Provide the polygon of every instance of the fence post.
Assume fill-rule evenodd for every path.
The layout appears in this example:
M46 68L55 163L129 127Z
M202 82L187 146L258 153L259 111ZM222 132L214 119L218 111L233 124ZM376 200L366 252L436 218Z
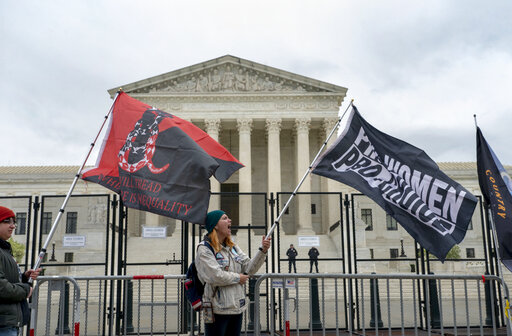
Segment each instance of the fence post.
M57 327L55 331L55 335L70 334L69 321L69 284L62 280L64 283L64 290L61 289L61 295L59 299L59 311L57 323Z
M319 301L318 290L318 279L316 278L311 278L310 281L310 300L312 309L311 314L311 325L312 329L322 329L322 325L320 317Z
M429 279L429 293L430 313L431 327L434 328L439 328L441 327L440 316L439 303L437 289L436 280L434 279ZM435 274L431 272L430 272L429 274Z
M126 325L126 332L132 332L134 331L133 320L133 284L132 280L128 280L127 283L127 296L126 301L127 299L126 308L126 317L125 321Z
M383 322L381 318L380 299L378 284L377 279L370 279L371 300L370 305L371 303L371 312L370 327L374 327L376 326L379 328L383 327ZM372 274L376 274L373 271Z
M254 330L254 302L255 298L254 291L256 280L257 279L250 278L249 281L249 317L248 330Z
M495 291L490 287L492 286L491 281L488 280L484 282L485 299L486 313L485 325L488 326L492 326L493 324L493 319L497 324L498 318L498 310L495 303L496 303L496 298ZM494 313L495 311L494 318L493 315L493 304L494 306ZM487 273L486 271L485 276L489 275L488 271Z

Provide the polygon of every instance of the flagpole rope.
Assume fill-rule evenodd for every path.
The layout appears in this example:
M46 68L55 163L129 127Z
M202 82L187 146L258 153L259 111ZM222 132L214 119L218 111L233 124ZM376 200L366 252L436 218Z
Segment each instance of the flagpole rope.
M46 253L49 244L55 232L59 222L65 210L65 208L77 183L82 171L85 166L90 155L105 125L109 117L112 112L116 102L119 95L119 93L123 90L119 90L114 98L112 105L104 119L102 124L94 140L90 145L89 151L88 151L82 164L77 172L66 196L57 215L49 233L36 261L35 266L34 264L33 269L39 268ZM32 282L32 279L29 279L29 282Z
M302 178L290 196L288 200L271 227L265 239L267 239L272 235L280 220L283 215L288 208L291 201L307 177L310 173L313 165L316 161L332 136L338 127L341 121L351 106L353 105L354 99L352 99L343 114L338 119L336 123L324 142L315 157L310 164L307 170Z

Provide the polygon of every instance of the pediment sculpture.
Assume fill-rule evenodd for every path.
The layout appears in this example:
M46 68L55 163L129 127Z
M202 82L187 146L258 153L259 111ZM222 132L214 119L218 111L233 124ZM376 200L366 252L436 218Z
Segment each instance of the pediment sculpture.
M248 68L232 64L226 64L185 75L153 85L148 88L136 90L140 92L165 92L188 93L211 93L264 92L321 92L325 90L296 82L274 75L261 72Z

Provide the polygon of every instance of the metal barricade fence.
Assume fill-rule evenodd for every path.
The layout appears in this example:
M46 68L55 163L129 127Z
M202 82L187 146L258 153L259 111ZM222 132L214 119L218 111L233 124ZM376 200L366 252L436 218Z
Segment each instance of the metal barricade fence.
M31 302L32 312L30 330L30 335L119 335L141 334L176 335L199 335L204 333L204 322L201 315L193 311L183 292L184 275L141 275L137 276L95 276L79 277L57 276L39 276L35 286ZM244 313L243 324L243 335L251 334L254 327L248 312L252 310L253 301L251 301L249 310ZM252 285L256 281L251 279Z
M58 318L55 325L55 334L61 335L66 334L72 334L69 325L69 283L73 284L73 299L72 303L73 331L72 335L79 335L80 323L80 288L76 280L71 277L63 276L59 276L58 279L47 279L50 277L40 277L38 280L33 292L32 301L30 332L30 336L39 335L43 332L36 332L36 328L39 315L47 321L51 321L52 301L52 293L57 290L59 294L58 304L56 304L58 311ZM46 314L41 314L39 307L39 292L40 286L47 282L48 285ZM50 324L45 324L45 335L53 334L50 330Z
M145 276L93 276L87 277L45 276L39 277L33 292L30 335L116 335L139 334L188 334L190 330L195 331L190 327L191 316L186 311L188 304L183 304L184 296L182 283L185 275L149 275ZM73 321L73 333L69 325L69 321ZM121 289L123 300L118 300L119 294ZM70 302L73 310L69 312ZM117 307L117 301L122 304Z
M500 324L499 308L506 309L509 304L496 299L496 285L500 286L505 296L504 302L508 296L508 289L498 276L459 275L357 274L326 274L266 274L259 277L255 284L254 297L259 298L261 293L270 285L272 292L270 296L270 307L282 307L279 311L271 308L269 319L276 322L269 330L270 335L280 334L307 335L374 334L429 335L433 334L450 335L496 335L501 334L512 335L508 311L507 318ZM254 317L255 335L261 335L261 326L260 321L266 308L258 299L254 301Z
M506 306L496 298L496 285L500 286L507 299L508 287L496 276L478 276L385 274L265 274L251 279L249 290L250 304L244 315L242 331L243 335L284 334L292 330L295 335L311 335L320 333L324 335L389 333L412 334L466 334L503 334L512 335L508 319L500 323L499 309ZM39 277L33 295L30 335L62 335L67 334L82 335L175 334L201 335L205 329L200 315L191 310L183 292L184 275L150 275L146 276L102 276L80 277L55 276ZM507 328L500 328L506 322Z

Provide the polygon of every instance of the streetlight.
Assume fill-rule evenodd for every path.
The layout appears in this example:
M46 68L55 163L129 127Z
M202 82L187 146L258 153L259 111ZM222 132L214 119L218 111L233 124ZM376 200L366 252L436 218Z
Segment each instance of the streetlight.
M403 240L401 237L400 241L401 245L401 250L400 257L404 257L403 258L407 257L405 253L403 244Z

